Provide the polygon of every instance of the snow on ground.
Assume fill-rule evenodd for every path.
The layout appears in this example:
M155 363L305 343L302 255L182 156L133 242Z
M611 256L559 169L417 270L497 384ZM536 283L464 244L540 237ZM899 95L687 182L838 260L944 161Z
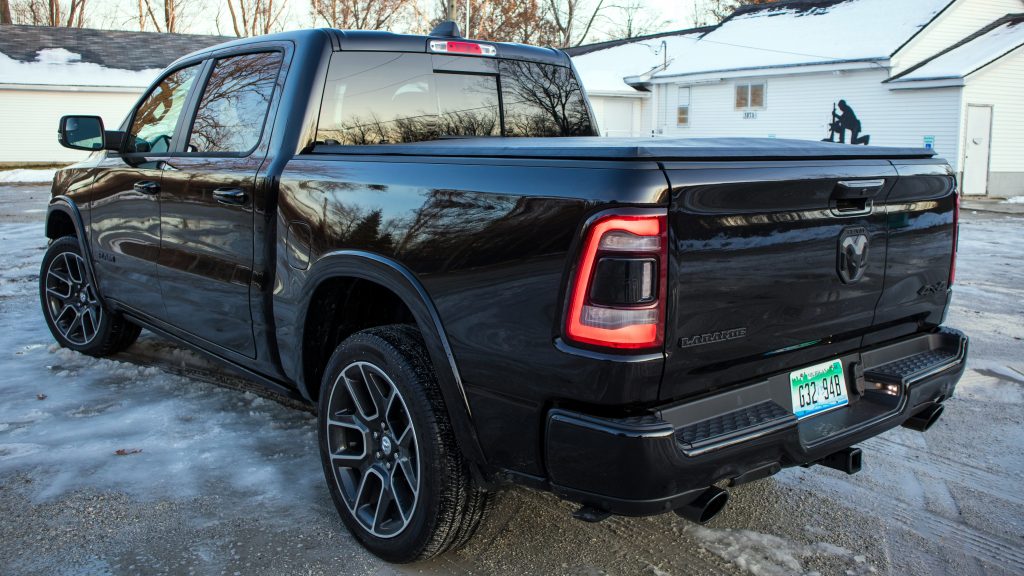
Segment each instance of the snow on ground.
M0 170L0 183L51 183L57 170L58 169L15 169L11 170Z
M40 214L29 212L26 189L0 187L0 207L15 204L19 210L0 210L0 430L0 569L5 574L346 574L607 575L950 574L1024 574L1024 468L1022 414L1024 410L1024 305L1019 250L1024 237L1024 218L964 213L957 287L948 322L972 336L970 368L941 421L926 435L900 428L863 443L865 469L854 477L824 468L787 469L771 479L737 487L727 509L707 527L697 527L671 514L646 518L612 518L595 525L571 519L572 505L547 494L516 488L502 495L478 536L462 551L412 566L390 566L365 553L344 530L328 497L318 459L312 416L257 395L212 385L235 378L210 362L150 334L113 360L97 360L56 348L43 323L36 293L38 266L45 247Z
M1002 203L1007 204L1024 204L1024 196L1016 196L1003 200Z

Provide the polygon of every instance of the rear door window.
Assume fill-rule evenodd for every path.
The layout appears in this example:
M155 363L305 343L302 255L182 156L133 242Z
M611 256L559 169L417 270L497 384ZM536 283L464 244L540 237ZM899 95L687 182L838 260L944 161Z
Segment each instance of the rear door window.
M317 140L328 143L361 145L412 142L435 139L439 136L436 126L437 105L432 86L433 79L429 56L424 54L380 53L342 53L332 56L320 117Z
M213 70L207 82L191 129L187 151L195 153L248 153L258 144L269 108L282 59L281 52L266 52L227 57L216 60Z

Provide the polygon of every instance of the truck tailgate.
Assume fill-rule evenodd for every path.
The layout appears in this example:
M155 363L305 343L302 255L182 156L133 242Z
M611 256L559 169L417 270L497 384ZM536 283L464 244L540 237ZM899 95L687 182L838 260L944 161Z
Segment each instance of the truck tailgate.
M858 348L870 333L876 341L920 330L924 320L938 324L946 305L946 285L952 246L952 180L939 161L907 161L899 173L890 161L865 159L779 162L664 163L672 189L669 211L670 260L666 330L666 361L661 398L678 399L756 380L773 373L801 368Z

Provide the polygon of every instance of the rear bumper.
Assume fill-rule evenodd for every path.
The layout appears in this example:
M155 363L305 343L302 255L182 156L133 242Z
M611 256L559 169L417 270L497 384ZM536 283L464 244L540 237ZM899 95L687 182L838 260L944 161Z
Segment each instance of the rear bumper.
M710 485L727 479L736 483L767 476L784 467L814 463L831 454L897 426L926 407L950 397L964 370L969 340L959 331L943 329L841 357L856 382L850 384L850 405L797 421L790 408L788 372L730 391L686 403L669 406L643 417L609 419L561 409L552 410L548 415L545 434L546 464L552 490L561 497L622 515L646 515L666 512L687 504Z

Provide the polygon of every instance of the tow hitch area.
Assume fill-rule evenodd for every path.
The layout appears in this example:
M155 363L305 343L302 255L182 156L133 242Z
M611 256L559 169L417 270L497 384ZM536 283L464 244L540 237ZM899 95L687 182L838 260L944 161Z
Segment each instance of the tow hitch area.
M862 466L862 451L856 447L849 447L831 454L810 465L817 464L845 472L851 475L860 471Z

